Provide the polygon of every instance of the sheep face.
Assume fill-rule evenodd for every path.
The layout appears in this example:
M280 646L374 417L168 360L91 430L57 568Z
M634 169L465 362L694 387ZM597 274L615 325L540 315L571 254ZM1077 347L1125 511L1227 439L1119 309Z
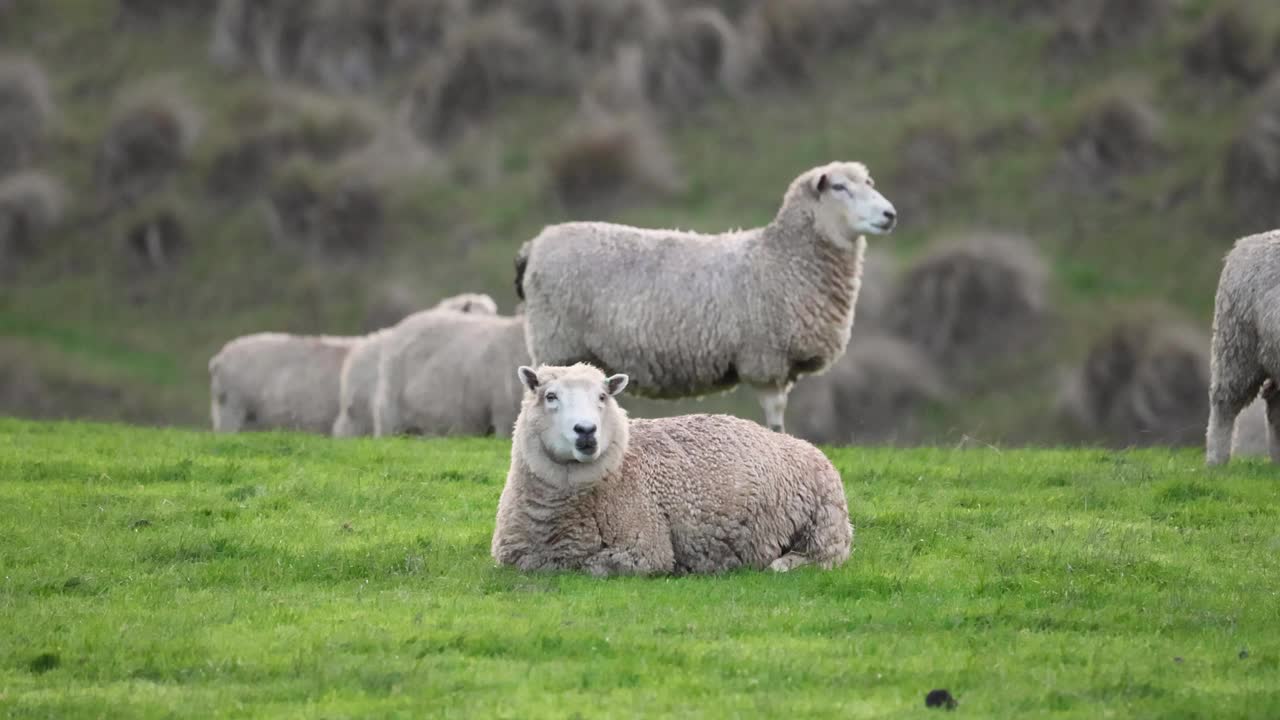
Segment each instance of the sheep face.
M874 187L874 182L865 166L860 163L838 163L816 170L809 179L812 196L816 203L815 222L825 236L840 245L851 245L859 236L887 234L896 226L897 218L896 208Z
M625 415L619 412L614 399L626 387L628 376L620 374L606 378L601 371L588 365L580 364L565 368L543 366L536 370L523 365L518 371L519 378L527 390L522 412L546 455L560 465L592 463L604 455L619 434L618 424L626 422Z

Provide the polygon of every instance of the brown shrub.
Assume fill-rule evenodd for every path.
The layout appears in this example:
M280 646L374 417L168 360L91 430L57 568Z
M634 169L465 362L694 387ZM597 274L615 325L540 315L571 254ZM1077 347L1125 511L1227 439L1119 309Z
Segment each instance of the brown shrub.
M390 0L385 13L385 35L391 61L407 66L442 50L452 29L465 23L468 16L467 0Z
M892 333L915 344L942 367L954 373L988 359L1025 348L1040 337L1042 326L1049 313L1047 289L1048 274L1044 262L1025 239L1000 236L976 236L942 243L915 262L900 279L890 300L885 325Z
M126 223L124 233L124 245L135 264L149 271L161 271L171 268L187 249L188 235L180 206L171 202L161 202L136 212Z
M1270 79L1253 102L1253 107L1242 129L1230 146L1224 163L1223 182L1229 201L1237 209L1241 227L1270 227L1280 223L1280 207L1275 200L1280 194L1280 73Z
M139 86L123 94L109 122L108 128L99 146L96 170L97 183L105 196L116 201L133 200L159 187L183 166L200 130L200 116L185 96L163 84L156 84Z
M386 224L385 205L381 188L369 178L318 167L310 163L296 161L274 181L266 199L267 218L275 238L281 244L315 256L338 258L368 258L380 249Z
M1082 56L1144 38L1158 30L1172 14L1172 0L1067 0L1059 5L1059 27L1050 44L1051 49L1057 54L1068 57Z
M311 0L219 0L214 19L209 53L216 64L231 68L257 67L269 78L279 80L288 78L295 69L298 53L305 35L312 6Z
M47 77L41 67L32 59L20 57L0 58L0 175L30 166L39 154L48 124L52 121L54 110L50 97Z
M896 154L898 165L891 177L891 185L894 189L894 201L901 211L921 223L927 222L929 210L944 201L947 194L964 184L968 156L966 142L953 127L945 125L917 127L907 132Z
M1069 169L1078 175L1080 183L1092 187L1101 187L1109 177L1148 169L1160 158L1163 148L1163 119L1147 99L1142 87L1116 84L1087 99L1083 104L1075 124L1063 145Z
M1140 318L1119 322L1093 344L1082 366L1064 389L1061 405L1068 420L1089 436L1120 446L1137 445L1197 445L1202 443L1208 414L1209 342L1205 335L1184 325L1155 318Z
M881 14L877 0L760 0L743 16L742 25L747 42L759 53L761 70L767 78L786 81L808 78L812 65L825 51L861 42L873 31Z
M561 204L576 211L614 206L624 199L631 200L648 195L667 195L681 191L684 184L664 137L651 118L640 114L618 115L585 114L569 128L548 162L552 188Z
M0 179L0 267L7 266L36 255L44 239L62 218L64 207L64 193L61 186L54 178L39 172L27 171Z
M789 430L804 439L822 444L903 445L918 442L923 431L922 415L925 410L944 401L946 395L944 383L933 363L912 344L882 334L852 338L844 356L824 374L800 379L791 393L789 403Z
M379 126L386 123L374 110L356 102L293 91L273 91L267 95L253 98L234 110L232 120L232 137L212 154L206 179L207 188L220 199L240 200L257 193L269 179L273 169L296 157L303 157L327 163L336 161L373 143L379 134Z
M486 121L494 112L504 97L537 88L554 87L560 79L554 68L548 67L545 54L536 35L518 22L513 14L502 12L473 20L451 37L440 55L431 59L415 80L404 106L404 113L410 126L425 143L440 143L455 139L469 126Z
M1270 70L1277 65L1277 46L1275 29L1243 3L1235 2L1226 5L1206 17L1184 53L1185 64L1192 73L1210 80L1231 79L1248 86L1254 86L1264 81Z

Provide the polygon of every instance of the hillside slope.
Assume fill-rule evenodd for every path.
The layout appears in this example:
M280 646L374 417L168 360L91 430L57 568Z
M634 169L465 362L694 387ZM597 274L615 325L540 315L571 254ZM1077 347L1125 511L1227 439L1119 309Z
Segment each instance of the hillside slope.
M1276 187L1270 161L1280 150L1262 128L1280 105L1266 85L1280 12L1271 2L1232 3L1236 25L1213 2L1064 2L1053 12L1036 2L968 1L934 12L928 3L863 3L849 30L817 46L798 74L756 83L736 94L719 91L687 113L663 112L656 139L609 133L582 120L582 98L553 72L518 81L545 91L497 93L482 120L460 119L456 136L428 142L398 136L419 68L378 75L371 87L339 92L304 77L273 78L259 67L219 65L213 4L177 3L164 13L148 2L16 1L0 5L0 42L8 54L33 59L46 75L52 115L43 144L21 167L50 175L64 186L63 213L33 251L0 256L0 412L39 417L86 417L187 425L207 424L207 360L227 338L256 330L354 334L453 291L485 291L511 308L511 261L515 248L547 222L588 217L713 231L768 221L788 181L804 168L836 158L865 160L902 212L901 230L874 243L905 268L935 242L979 233L1022 237L1049 267L1035 341L978 362L978 377L945 378L952 393L922 409L918 439L927 441L1040 442L1119 439L1095 427L1070 427L1053 407L1064 380L1121 319L1207 330L1220 257L1237 235L1276 224L1274 208L1239 189ZM1180 439L1198 416L1202 369L1181 375L1115 380L1188 396ZM757 415L746 393L694 403L632 405L641 415L710 407ZM156 119L173 134L173 147L129 146L126 118ZM804 27L810 3L758 3L774 28ZM612 172L639 184L611 198L578 202L575 193ZM467 32L521 58L520 32L496 22ZM964 297L978 326L997 325L1003 306ZM264 137L290 139L290 156L258 155ZM668 145L670 168L644 164ZM787 56L771 54L760 62L775 71ZM449 107L473 107L466 94Z

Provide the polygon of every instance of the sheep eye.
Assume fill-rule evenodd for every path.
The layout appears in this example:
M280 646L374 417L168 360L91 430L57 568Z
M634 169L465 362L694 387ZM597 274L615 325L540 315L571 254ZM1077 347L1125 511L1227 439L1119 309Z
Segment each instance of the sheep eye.
M545 396L545 401L550 402L557 400L558 398L557 394L553 392L548 392Z
M607 400L607 394L603 393L602 392L599 396L599 401L603 402Z
M840 192L848 192L848 187L844 184L840 183L836 183L832 185L832 190Z

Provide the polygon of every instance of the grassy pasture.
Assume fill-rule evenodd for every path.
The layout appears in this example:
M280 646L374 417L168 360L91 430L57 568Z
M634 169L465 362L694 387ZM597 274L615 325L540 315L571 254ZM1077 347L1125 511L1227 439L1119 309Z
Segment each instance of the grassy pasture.
M1272 468L1255 460L1210 473L1194 451L831 450L845 479L857 533L852 561L838 571L599 581L572 575L527 576L492 566L487 549L510 446L494 439L349 441L276 434L221 437L195 432L0 420L0 715L15 717L630 717L925 717L924 693L946 687L959 699L958 717L1280 717L1280 488Z

